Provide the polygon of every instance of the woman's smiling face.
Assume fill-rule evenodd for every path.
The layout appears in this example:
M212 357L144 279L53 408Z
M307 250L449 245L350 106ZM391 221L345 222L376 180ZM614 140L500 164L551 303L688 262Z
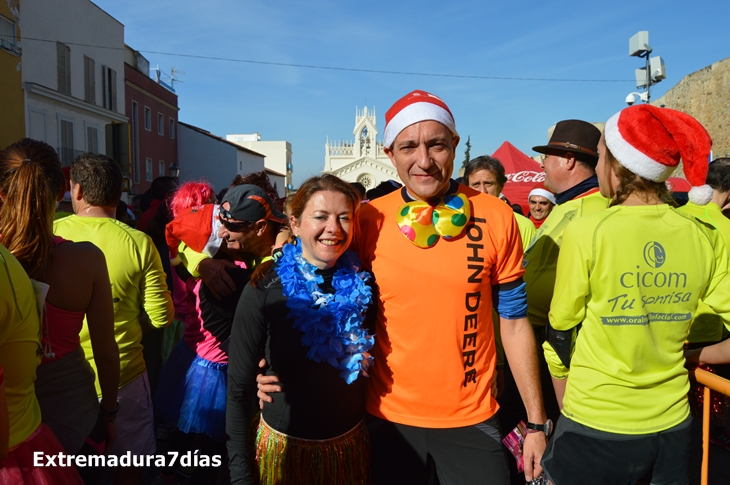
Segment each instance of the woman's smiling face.
M310 198L303 211L300 218L291 217L290 222L294 235L300 238L302 246L302 255L306 260L320 269L332 268L339 258L349 246L353 236L352 229L354 215L350 200L343 193L326 190L314 193Z

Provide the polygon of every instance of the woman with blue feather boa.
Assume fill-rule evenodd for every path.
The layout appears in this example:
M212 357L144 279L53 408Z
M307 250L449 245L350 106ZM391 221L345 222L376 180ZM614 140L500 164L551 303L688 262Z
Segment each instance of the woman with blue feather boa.
M361 198L352 186L331 174L308 179L295 195L289 215L293 238L269 261L258 268L241 296L232 328L229 352L227 421L229 464L232 484L307 483L337 483L366 484L370 482L369 443L363 419L365 414L365 377L373 359L368 352L375 341L365 317L373 299L369 273L363 270L356 254L347 250L352 239ZM254 424L257 365L263 357L270 364L267 373L277 375L285 390L275 403L265 403L258 426Z

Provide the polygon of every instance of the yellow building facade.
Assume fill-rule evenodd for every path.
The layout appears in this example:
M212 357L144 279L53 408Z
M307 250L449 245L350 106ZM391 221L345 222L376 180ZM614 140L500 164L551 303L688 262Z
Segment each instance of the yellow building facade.
M25 136L24 97L22 82L19 18L19 0L8 0L0 2L0 150Z

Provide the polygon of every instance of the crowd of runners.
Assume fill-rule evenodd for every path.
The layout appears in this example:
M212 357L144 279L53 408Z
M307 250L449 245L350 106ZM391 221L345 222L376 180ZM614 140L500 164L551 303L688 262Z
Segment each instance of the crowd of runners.
M123 175L118 163L103 154L85 153L64 169L52 146L25 138L0 151L0 484L216 483L269 484L556 484L689 484L693 449L689 370L701 365L723 375L730 360L730 219L730 158L710 159L712 139L698 121L683 112L646 105L628 107L608 119L603 130L577 118L558 122L548 142L534 146L546 175L524 201L505 200L501 192L507 180L501 161L484 155L470 161L459 178L453 167L460 139L453 114L442 98L416 90L396 101L385 115L384 150L400 176L369 191L327 173L304 181L295 193L281 199L264 172L236 176L226 188L160 176L147 193L122 202ZM665 182L680 164L691 189L687 194L672 193ZM715 437L728 443L727 408L717 396ZM513 457L502 439L518 441Z

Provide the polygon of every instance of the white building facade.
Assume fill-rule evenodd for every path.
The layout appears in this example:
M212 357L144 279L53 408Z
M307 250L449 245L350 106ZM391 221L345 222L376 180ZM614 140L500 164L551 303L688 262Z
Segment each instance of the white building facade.
M127 121L124 111L124 26L89 0L67 0L59 3L40 0L24 0L20 12L20 26L23 34L22 47L22 73L25 102L26 136L46 142L57 150L63 165L69 165L78 154L88 151L110 155L123 165L128 162Z
M278 197L282 198L286 197L289 192L285 187L287 187L285 175L270 169L266 168L265 170L266 174L270 181L272 185L276 190Z
M212 184L217 193L228 186L237 174L243 175L253 172L259 172L265 170L265 155L256 152L247 148L240 146L200 128L178 121L178 162L181 169L179 178L180 182L204 180Z
M361 111L356 107L355 126L353 131L354 140L333 141L328 140L325 146L325 165L323 173L331 173L348 182L359 182L369 190L388 180L395 180L400 182L396 169L383 150L383 142L377 140L377 132L375 108L370 112L366 106Z
M259 132L251 134L229 134L225 136L227 140L266 156L265 165L267 170L275 173L270 173L268 177L276 176L278 182L283 174L284 179L283 183L277 183L277 189L281 197L285 196L287 191L293 190L292 173L293 173L292 156L292 148L291 143L284 141L262 141Z

